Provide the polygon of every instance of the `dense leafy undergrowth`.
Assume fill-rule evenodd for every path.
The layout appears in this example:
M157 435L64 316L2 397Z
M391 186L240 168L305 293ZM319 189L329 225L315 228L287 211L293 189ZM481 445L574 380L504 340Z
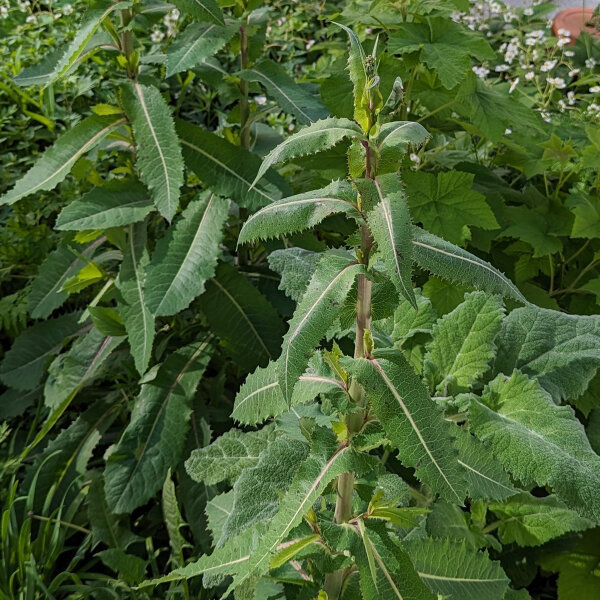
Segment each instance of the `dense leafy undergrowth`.
M569 32L548 33L550 5L536 3L517 11L500 3L435 0L306 2L187 0L0 3L1 63L0 332L4 349L0 366L1 531L0 598L164 598L311 599L594 600L600 597L600 159L600 44L585 33L574 43Z

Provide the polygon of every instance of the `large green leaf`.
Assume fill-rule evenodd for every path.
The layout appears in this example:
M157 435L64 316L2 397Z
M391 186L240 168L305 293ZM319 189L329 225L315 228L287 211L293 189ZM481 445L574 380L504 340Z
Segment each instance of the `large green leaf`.
M510 375L515 368L530 376L534 378L557 399L574 399L583 394L600 366L600 316L587 316L569 315L555 311L529 307L513 310L504 321L498 340L498 351L493 372Z
M483 229L495 229L499 226L483 195L472 189L474 174L457 171L444 172L437 175L420 171L407 171L403 177L413 220L423 223L424 228L455 244L463 244L469 236L468 226L476 226Z
M66 132L50 147L45 152L18 182L13 188L0 197L0 205L11 204L22 198L35 192L52 189L58 184L64 180L77 160L84 154L92 149L117 126L124 123L125 119L120 115L99 116L91 115Z
M287 183L276 173L270 170L261 182L250 189L261 162L258 156L241 147L232 144L223 138L184 121L177 121L176 129L179 136L186 165L209 187L216 193L231 199L243 207L255 210L281 198L283 193L288 193Z
M323 255L319 262L308 287L297 307L283 341L281 357L278 362L279 382L285 398L289 404L296 383L305 370L313 351L339 313L358 273L362 271L362 266L350 260L347 255L331 252Z
M137 149L137 165L142 180L150 190L154 203L161 214L170 221L176 213L179 204L180 188L184 181L183 172L183 160L172 116L168 106L157 88L131 81L121 87L121 98L127 114L131 121Z
M501 600L508 588L509 580L498 562L490 560L487 552L477 552L471 549L464 543L427 538L407 541L403 543L417 571L425 583L436 593L451 600Z
M173 0L173 4L178 7L181 11L200 21L208 21L220 25L225 25L220 6L217 0Z
M593 522L579 516L553 495L545 497L536 497L528 493L521 493L501 502L490 503L489 508L498 518L498 534L503 544L516 543L521 546L537 546L545 543L568 532L585 530L594 526Z
M367 215L368 224L374 239L377 244L387 268L387 272L399 293L410 302L413 307L417 307L412 284L412 256L413 252L412 235L413 228L410 214L400 181L395 174L388 174L374 179L374 185L377 192L378 202Z
M125 9L132 5L132 1L94 0L88 7L76 29L75 37L66 44L66 48L60 49L49 55L39 64L24 70L14 78L15 83L22 86L37 85L46 85L65 75L82 56L87 46L105 18L115 11Z
M485 261L461 248L418 227L414 227L413 232L414 258L418 266L438 277L449 280L455 283L472 286L490 293L496 293L515 300L523 304L529 304L513 282L494 267Z
M398 457L406 466L415 467L417 477L431 487L433 491L461 506L467 492L464 477L458 462L458 456L452 445L451 424L446 422L425 388L400 351L385 351L385 358L359 359L344 359L343 364L365 389L368 398L390 442L399 451Z
M505 468L526 485L550 486L569 508L573 508L583 516L600 521L600 457L592 450L582 425L576 418L571 406L558 406L536 380L529 379L517 370L510 378L501 374L486 387L480 401L474 400L469 407L469 421L471 429L481 441L488 445Z
M194 67L220 50L233 36L238 28L236 23L230 23L224 27L213 23L209 24L191 23L168 49L167 58L167 77L177 73Z
M272 165L288 161L295 158L323 151L333 147L344 139L361 138L362 132L359 126L349 119L331 117L315 122L289 137L270 152L265 158L260 167L252 185L253 188Z
M306 290L317 264L321 257L320 253L311 251L296 247L276 250L269 254L268 260L270 268L281 275L281 280L278 289L283 290L286 295L297 302L300 301Z
M261 452L275 439L275 433L272 425L257 431L244 432L237 429L231 429L207 446L194 450L185 465L187 473L196 481L210 485L225 481L235 481L245 468L257 466Z
M188 307L192 300L204 291L206 281L214 275L218 259L221 253L220 245L223 235L223 227L228 215L229 201L207 191L191 202L178 220L158 242L147 271L145 290L146 301L150 310L157 316L172 315Z
M295 116L299 123L308 124L328 116L329 112L322 104L319 99L293 80L280 65L268 59L264 59L258 62L251 67L241 72L240 77L248 81L257 81L264 85L267 91L283 110Z
M16 339L11 348L5 355L0 366L0 378L7 386L21 390L32 390L38 385L42 377L47 360L59 352L65 340L77 333L83 327L78 324L79 313L72 313L37 323L28 328Z
M499 331L504 313L502 301L498 295L490 296L483 292L473 292L465 296L465 301L450 313L446 314L433 326L433 339L428 348L425 358L425 373L429 375L432 383L440 393L450 390L454 393L466 390L475 383L489 370L496 351L495 339Z
M189 426L192 398L211 356L210 336L203 340L181 348L167 357L153 380L143 384L132 413L130 422L108 458L104 476L107 502L113 512L121 513L130 512L148 501L162 486L168 471L177 465L182 455Z
M65 207L58 216L55 226L57 230L71 230L80 231L124 226L141 221L153 210L153 205L148 192L143 186L132 180L114 180L93 189L81 198L72 202Z
M147 306L144 288L145 282L145 274L149 261L149 257L146 247L146 225L143 223L136 226L131 226L129 230L127 246L116 284L120 292L118 307L127 333L131 352L138 372L142 375L146 370L150 360L155 333L154 317Z
M356 193L348 182L342 180L333 182L323 189L303 193L273 202L252 215L245 222L238 239L238 245L259 239L266 239L295 232L314 227L329 215L337 213L344 213L356 218L360 217L356 203Z
M278 355L284 329L282 321L274 308L260 292L232 266L222 262L217 269L215 278L206 281L206 291L201 297L201 304L212 331L219 337L224 348L241 367L248 371L252 371L258 366L266 366L268 362Z

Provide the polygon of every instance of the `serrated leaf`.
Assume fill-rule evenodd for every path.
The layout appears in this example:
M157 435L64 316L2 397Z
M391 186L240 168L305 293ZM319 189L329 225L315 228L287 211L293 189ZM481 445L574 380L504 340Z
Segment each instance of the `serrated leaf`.
M207 21L212 22L218 25L223 25L225 24L220 6L217 0L173 0L173 4L178 7L181 11L200 21Z
M136 368L141 376L146 370L150 360L155 333L154 317L148 308L144 289L146 272L149 261L149 257L146 247L146 224L130 227L127 240L127 246L116 283L120 293L118 300L118 306L128 337L131 353L135 362Z
M386 437L399 452L398 457L405 465L416 468L415 475L443 497L461 505L467 492L463 474L458 464L456 452L452 446L450 423L446 422L425 388L400 351L385 351L385 358L359 359L344 359L342 364L363 386L375 412L386 433Z
M153 209L153 204L146 189L138 183L132 180L114 180L93 189L83 196L67 205L57 217L55 228L59 230L81 231L119 227L142 221Z
M367 215L368 224L374 239L377 244L387 268L387 272L399 293L410 302L413 307L417 307L412 284L412 224L409 209L398 177L394 174L380 176L373 181L379 201Z
M347 181L335 181L324 188L296 195L273 202L252 215L245 222L238 239L238 244L242 244L260 239L266 239L296 232L314 227L328 216L337 213L344 213L355 218L360 218L356 202L356 193Z
M583 394L600 366L600 316L571 315L535 307L524 307L511 312L504 321L501 332L497 339L498 351L494 367L494 375L501 372L510 375L513 369L517 369L534 378L558 400L575 399Z
M47 360L59 352L65 340L76 334L81 327L78 323L79 313L70 313L57 318L39 322L26 329L15 341L9 351L7 351L0 366L0 378L7 386L21 390L32 390L38 385L42 377Z
M92 381L110 354L117 348L124 338L107 336L103 334L93 327L89 332L81 337L75 342L67 353L57 356L48 369L48 376L44 389L44 404L54 410L58 410L62 403L73 398L82 387Z
M324 151L333 147L344 139L362 138L362 132L359 126L349 119L331 117L315 122L289 137L270 152L264 159L252 184L253 188L272 165L291 160L295 158Z
M194 450L185 463L186 471L194 481L201 482L211 485L224 481L234 482L245 468L257 466L261 452L275 439L275 433L272 425L257 431L244 432L237 429L231 429L207 446Z
M490 264L461 248L418 227L414 227L413 232L414 258L417 265L421 268L440 278L481 289L489 293L496 293L515 300L523 304L529 304L513 282Z
M349 260L348 255L340 255L332 252L324 254L318 264L309 285L289 323L289 329L283 340L281 357L278 362L279 382L285 399L289 404L296 383L307 367L312 352L337 316L357 274L363 270L362 266Z
M302 86L294 81L280 65L268 59L264 59L258 62L251 67L240 72L239 76L246 81L257 81L264 85L267 91L284 111L295 116L299 123L308 124L327 117L330 113L318 98L314 96Z
M307 536L291 543L274 555L271 560L270 567L272 569L276 569L282 566L287 562L293 559L295 555L321 538L319 534L312 534L314 535Z
M211 357L210 347L211 335L204 340L188 345L169 355L152 381L143 384L132 413L131 420L108 459L105 474L107 504L115 512L130 512L148 501L160 488L169 470L175 467L181 458L188 430L191 410L190 403L196 388Z
M11 204L24 197L39 191L50 190L64 180L77 160L84 154L92 149L115 128L125 121L120 115L101 116L91 115L61 135L53 145L49 147L21 179L19 179L13 188L0 197L0 205Z
M150 190L155 205L161 214L170 221L176 213L179 204L180 188L184 182L183 171L183 159L172 116L168 106L157 88L131 81L121 87L121 97L126 113L131 121L137 149L137 159L136 164L140 172L141 179Z
M420 123L409 121L394 121L392 122L383 124L379 129L378 133L375 139L376 148L380 153L388 149L400 150L404 153L409 145L418 146L422 145L430 136L428 132Z
M457 171L444 172L437 175L420 171L413 172L407 171L403 177L411 213L415 221L423 223L424 228L456 244L463 244L468 237L469 225L489 230L500 228L483 195L472 189L474 174Z
M144 291L148 307L154 315L161 316L172 315L188 307L192 300L204 291L206 281L214 275L218 258L221 253L220 245L223 235L223 227L228 215L229 201L206 190L190 203L177 221L158 242L147 270L145 287Z
M452 600L501 600L508 587L509 581L499 562L490 560L487 551L479 552L470 549L463 543L428 538L405 541L403 544L421 578L434 592Z
M593 452L581 423L577 420L571 406L557 406L549 394L534 380L529 379L519 371L515 371L510 378L501 374L486 387L480 401L473 401L469 409L469 425L476 436L488 446L506 469L526 485L550 486L567 506L574 509L583 516L600 521L600 457Z
M570 531L580 531L593 527L595 523L581 517L571 510L555 496L536 497L528 493L521 493L510 498L501 503L497 502L489 504L489 508L499 520L498 533L503 544L517 543L521 546L537 546L545 543Z
M174 483L169 472L162 487L162 502L163 516L169 537L170 544L172 552L172 559L179 567L183 561L183 549L186 544L185 538L181 534L180 529L185 523L180 511Z
M280 274L281 280L278 289L283 290L287 296L298 302L299 302L304 294L312 276L321 257L320 253L307 250L300 248L295 247L272 251L268 257L269 266L272 270Z
M185 70L191 69L220 50L234 35L238 28L237 23L230 23L224 26L216 24L208 24L191 23L168 49L166 63L167 67L166 76L168 77Z
M19 86L40 85L46 85L65 75L81 57L86 47L104 20L114 11L128 8L133 3L129 1L117 2L113 0L95 0L88 7L76 29L76 33L73 39L69 41L66 47L58 50L45 58L42 63L21 72L14 78L14 82Z
M394 323L392 336L395 342L400 344L419 333L431 334L437 315L429 299L424 296L417 290L415 297L417 309L413 308L407 300L400 298L398 305L394 313Z
M425 375L430 374L431 381L437 391L444 393L448 388L454 393L467 390L474 384L489 370L496 351L495 340L501 328L504 309L500 296L490 296L483 292L473 292L464 296L466 300L450 313L443 316L433 327L433 339L429 345L425 357Z
M284 329L280 317L268 300L231 265L222 262L217 269L215 277L206 282L206 291L201 297L201 305L205 313L212 331L219 337L223 347L241 367L248 371L252 371L258 366L265 366L278 354Z
M206 507L205 511L208 523L208 528L212 534L213 542L216 543L221 537L223 527L228 517L232 511L234 490L229 491L218 495L206 502Z

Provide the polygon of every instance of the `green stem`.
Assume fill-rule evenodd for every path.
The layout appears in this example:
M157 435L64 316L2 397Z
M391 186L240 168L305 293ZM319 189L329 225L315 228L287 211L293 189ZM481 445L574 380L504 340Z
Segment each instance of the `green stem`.
M241 79L240 84L241 97L240 106L241 146L248 150L250 146L250 128L248 127L249 109L249 85L247 80ZM246 70L248 59L247 57L248 45L246 25L242 25L239 30L240 32L240 66L241 70Z

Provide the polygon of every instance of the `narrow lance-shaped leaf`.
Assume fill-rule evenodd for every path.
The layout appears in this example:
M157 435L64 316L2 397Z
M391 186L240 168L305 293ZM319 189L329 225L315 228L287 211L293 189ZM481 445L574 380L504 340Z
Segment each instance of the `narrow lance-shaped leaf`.
M316 122L304 128L281 143L268 154L262 163L254 181L251 187L253 188L271 166L295 158L323 151L328 149L345 139L362 138L362 132L359 126L350 119L330 117Z
M160 489L169 469L176 466L182 455L189 425L191 399L210 359L210 336L203 340L182 348L170 355L161 366L155 379L143 385L134 407L130 422L107 461L105 473L106 500L111 510L118 513L130 512L145 503Z
M220 25L225 25L221 9L217 0L173 0L173 4L178 7L181 11L200 21L208 21Z
M62 49L46 57L42 64L24 70L14 78L15 83L22 86L37 85L44 85L52 82L66 74L82 55L87 45L101 25L103 20L116 10L125 9L132 5L131 1L97 0L91 2L76 30L74 38L67 44L66 49Z
M407 541L402 544L407 551L417 571L424 582L436 593L451 600L502 600L508 588L509 580L499 562L492 561L486 552L477 552L468 548L466 544L447 540L425 538Z
M299 122L306 125L328 116L330 111L314 96L301 85L295 82L280 65L265 58L239 74L242 79L249 81L257 81L264 85L268 95L272 97L284 111L294 115Z
M281 198L284 193L291 193L285 180L274 171L269 171L259 184L250 189L261 162L260 157L239 146L235 146L223 138L184 121L178 120L176 126L186 164L210 189L216 193L231 199L241 206L251 210L255 210Z
M356 193L347 181L336 181L321 189L296 195L273 202L252 215L245 222L238 239L238 244L242 244L259 239L266 239L295 232L314 227L329 215L337 213L344 213L355 218L360 218L356 202Z
M367 215L368 224L374 239L377 244L392 280L399 293L410 302L413 308L417 307L412 284L412 224L409 209L399 180L395 173L378 177L374 182L379 201Z
M122 86L122 101L127 114L131 121L137 147L137 163L142 181L147 185L151 192L156 207L165 218L170 221L176 213L179 204L180 188L183 183L183 160L172 116L166 103L157 88L134 82L128 82Z
M126 121L119 115L113 115L103 116L93 115L88 117L63 134L58 139L53 146L49 147L37 161L17 183L13 188L0 197L0 205L11 204L24 197L36 192L51 189L64 180L77 160L100 143L112 130Z
M194 67L215 54L231 39L238 29L238 23L230 23L225 26L220 26L216 24L207 24L191 23L168 49L167 58L167 77L177 73Z
M490 447L492 451L505 468L526 485L550 486L567 506L576 510L580 515L600 521L600 457L592 450L582 425L577 419L571 406L558 406L536 380L529 379L518 370L509 378L501 374L486 387L480 401L473 401L469 409L469 426L477 437Z
M447 500L462 505L466 492L463 474L458 464L457 454L452 445L450 430L451 424L446 422L425 388L400 351L385 351L385 358L359 359L344 359L343 364L365 389L368 398L390 441L399 451L398 457L406 466L415 467L416 476Z
M523 304L529 304L515 285L504 275L490 264L465 250L415 226L413 230L414 259L418 266L438 277L461 284L472 286L490 293L497 293L505 297L511 298Z
M313 351L341 310L343 302L350 290L357 274L363 270L362 265L350 261L346 255L341 255L331 252L323 255L319 262L306 292L299 303L289 325L289 329L284 338L281 357L278 362L279 382L287 403L291 401L293 390L300 376L304 373Z
M146 370L150 360L155 333L154 317L147 306L144 289L145 271L149 262L149 257L146 247L146 225L144 223L130 227L127 242L127 247L119 273L117 284L121 296L118 303L120 314L127 332L131 352L138 372L142 375Z
M78 231L119 227L142 221L154 208L148 192L145 187L134 180L125 180L108 181L106 184L93 189L82 197L68 204L60 213L55 224L55 229Z
M179 219L158 243L147 271L145 290L146 300L149 309L157 316L172 315L186 308L199 295L204 291L206 281L214 275L218 258L221 253L220 245L223 235L223 226L227 218L229 207L229 201L210 192L206 191L190 203Z

